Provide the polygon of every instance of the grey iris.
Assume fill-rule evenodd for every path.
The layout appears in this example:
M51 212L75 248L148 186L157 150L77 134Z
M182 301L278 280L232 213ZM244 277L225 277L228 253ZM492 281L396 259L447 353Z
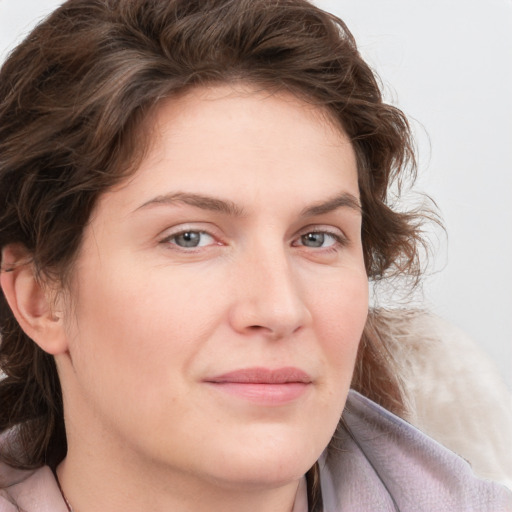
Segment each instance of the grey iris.
M304 246L313 247L322 247L324 243L325 239L325 235L322 233L306 233L308 234L302 236L301 238Z
M175 237L176 244L182 247L196 247L200 244L201 233L191 231L193 232L185 232L180 234Z

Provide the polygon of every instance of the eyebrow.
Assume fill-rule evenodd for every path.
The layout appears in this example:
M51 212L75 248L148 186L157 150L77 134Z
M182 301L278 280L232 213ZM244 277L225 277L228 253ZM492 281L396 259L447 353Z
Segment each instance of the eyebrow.
M202 209L217 212L236 217L240 217L245 215L244 209L232 201L198 194L179 192L157 196L138 207L135 211L154 205L172 205L178 203L182 203ZM320 202L307 207L301 211L300 216L305 217L311 217L326 214L341 208L349 208L361 214L362 209L358 198L350 193L344 192L326 201Z
M203 195L180 192L158 196L146 202L136 209L136 211L149 206L154 205L163 204L172 205L176 203L182 203L202 209L212 211L218 212L232 216L239 217L244 216L244 210L235 203L229 200L225 200Z
M332 198L307 207L301 211L301 216L309 217L326 214L336 210L339 208L348 208L360 213L362 212L362 208L358 198L352 194L347 192L344 192Z

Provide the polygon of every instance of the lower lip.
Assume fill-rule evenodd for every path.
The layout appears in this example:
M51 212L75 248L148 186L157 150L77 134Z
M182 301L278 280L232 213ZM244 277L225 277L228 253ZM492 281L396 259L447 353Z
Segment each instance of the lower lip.
M293 382L279 384L271 383L253 383L221 382L219 383L211 382L209 384L218 390L248 401L264 405L283 405L292 402L305 394L310 384L307 383Z

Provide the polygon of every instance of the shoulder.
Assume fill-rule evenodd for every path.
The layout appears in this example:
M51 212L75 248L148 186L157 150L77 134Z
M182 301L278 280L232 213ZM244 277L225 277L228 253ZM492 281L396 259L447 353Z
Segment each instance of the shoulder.
M414 427L356 392L350 391L341 425L329 450L322 458L321 471L321 481L325 512L333 512L337 510L366 511L447 511L454 512L467 510L497 512L512 511L512 492L499 484L477 478L465 461Z
M67 508L63 500L55 478L50 468L46 466L35 470L26 471L14 469L4 464L0 463L0 512L67 512Z

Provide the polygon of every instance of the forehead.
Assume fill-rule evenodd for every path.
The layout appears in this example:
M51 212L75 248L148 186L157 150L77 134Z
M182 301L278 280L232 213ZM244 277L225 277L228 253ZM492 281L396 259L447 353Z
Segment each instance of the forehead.
M230 195L242 199L265 191L266 195L280 194L282 199L299 200L301 196L325 195L327 189L332 194L345 187L354 195L358 195L357 173L355 155L349 139L340 127L336 125L326 110L308 103L289 93L274 94L245 85L237 84L193 89L185 94L163 101L148 118L143 129L150 141L145 157L131 179L118 188L133 188L140 197L173 192L192 192L208 195Z
M173 96L162 101L148 119L150 124L167 124L171 118L175 121L179 121L187 117L189 121L206 118L212 115L217 116L218 121L234 119L229 114L237 112L237 122L241 125L250 126L257 118L253 115L258 111L258 117L263 117L271 110L303 120L307 118L316 122L323 129L345 136L345 132L336 118L328 108L310 101L284 89L277 91L267 87L241 81L225 84L221 83L203 87L194 87L177 96ZM225 110L227 105L231 105L229 111ZM276 119L266 119L271 122Z
M262 116L267 112L261 108L268 104L272 110L293 115L297 118L314 120L326 130L333 131L338 134L346 135L340 122L330 109L313 100L285 89L277 90L269 86L255 84L247 81L235 81L231 83L222 83L205 86L194 86L177 95L162 100L148 118L148 124L153 125L166 125L171 119L176 122L186 117L190 120L207 117L212 114L218 115L218 120L226 119L226 105L231 105L233 110L238 110L238 122L254 121L253 115L247 116L243 114L253 114L256 109Z

